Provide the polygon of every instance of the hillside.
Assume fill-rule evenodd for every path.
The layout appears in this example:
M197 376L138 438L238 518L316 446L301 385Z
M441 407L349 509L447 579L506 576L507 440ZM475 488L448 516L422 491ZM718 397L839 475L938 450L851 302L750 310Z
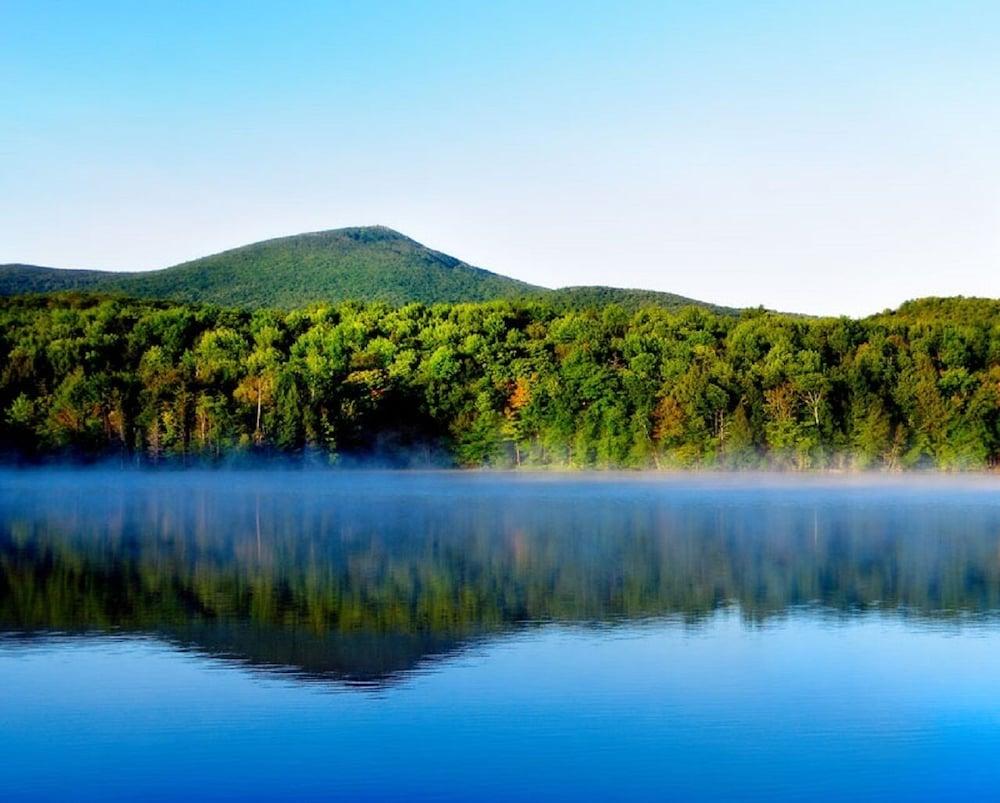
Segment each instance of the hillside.
M0 296L7 296L31 293L41 293L71 290L97 290L106 287L109 279L119 279L123 274L92 270L72 270L21 264L0 265Z
M951 297L927 297L906 301L897 310L888 310L873 317L889 324L901 322L911 324L946 319L957 325L974 325L995 326L1000 319L1000 299L957 296Z
M558 309L570 309L599 308L614 303L631 312L646 307L654 307L670 310L675 310L694 305L708 309L721 314L737 314L739 310L696 300L672 293L639 289L629 289L604 286L576 286L543 291L543 295L546 301Z
M127 273L87 270L68 270L17 264L0 266L0 296L79 289L141 297L232 306L293 308L321 301L336 302L348 299L386 302L396 306L407 303L471 302L508 298L545 298L560 308L578 308L618 303L630 310L649 305L671 309L694 304L720 311L728 310L673 294L602 287L578 287L550 290L481 269L429 248L389 228L378 226L339 229L278 238L244 246L160 270Z
M381 226L335 230L280 238L238 248L120 282L121 290L137 295L243 306L271 306L289 308L322 300L337 301L350 298L391 303L477 301L516 296L534 290L533 286L469 265L453 257L434 251L399 233Z

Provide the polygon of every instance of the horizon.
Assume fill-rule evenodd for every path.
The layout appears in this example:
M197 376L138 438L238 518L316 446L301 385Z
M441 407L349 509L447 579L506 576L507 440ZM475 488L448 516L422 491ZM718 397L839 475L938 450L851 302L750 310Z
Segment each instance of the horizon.
M761 9L724 1L701 7L640 1L612 10L596 4L466 9L455 15L448 3L378 6L305 4L289 10L262 3L201 7L152 4L131 10L110 3L69 8L46 2L10 6L0 36L1 99L14 113L3 141L0 262L104 270L154 270L267 239L352 226L369 219L474 266L544 287L600 285L667 292L732 307L762 307L806 314L865 316L924 296L1000 297L999 83L983 77L1000 74L1000 7L968 0L960 3L778 4Z

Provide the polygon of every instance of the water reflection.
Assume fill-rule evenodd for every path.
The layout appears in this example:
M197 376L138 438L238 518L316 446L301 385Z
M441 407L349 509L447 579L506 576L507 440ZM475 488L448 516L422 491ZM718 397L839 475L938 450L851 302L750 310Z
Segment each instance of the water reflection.
M993 626L1000 603L1000 503L989 485L818 482L762 483L759 479L529 478L502 475L285 473L83 474L29 472L0 475L0 627L9 639L37 640L50 634L145 633L225 659L311 678L362 683L384 683L484 638L547 621L595 626L666 617L693 628L722 608L736 607L748 628L791 613L835 619L860 617L876 611L918 624Z

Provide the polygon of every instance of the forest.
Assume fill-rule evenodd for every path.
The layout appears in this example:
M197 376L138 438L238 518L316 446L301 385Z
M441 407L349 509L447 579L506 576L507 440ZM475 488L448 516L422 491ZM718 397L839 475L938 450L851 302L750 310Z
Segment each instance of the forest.
M188 465L273 456L335 464L374 459L392 465L591 468L966 469L993 468L1000 458L1000 302L981 299L923 299L866 319L812 318L750 309L736 316L693 307L675 311L646 307L631 312L615 304L575 311L541 300L440 304L338 303L293 310L241 309L80 293L11 297L0 302L0 449L9 461L116 459L137 464Z

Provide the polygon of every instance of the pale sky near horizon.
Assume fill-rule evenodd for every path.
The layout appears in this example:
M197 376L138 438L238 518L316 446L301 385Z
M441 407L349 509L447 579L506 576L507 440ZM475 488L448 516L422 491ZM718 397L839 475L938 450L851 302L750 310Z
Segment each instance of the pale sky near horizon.
M0 0L0 262L114 269L158 268L257 240L305 231L381 223L478 266L546 286L605 284L665 290L723 304L753 305L818 314L866 314L921 295L1000 295L1000 1L890 2L437 2L117 2L60 3L43 0Z

